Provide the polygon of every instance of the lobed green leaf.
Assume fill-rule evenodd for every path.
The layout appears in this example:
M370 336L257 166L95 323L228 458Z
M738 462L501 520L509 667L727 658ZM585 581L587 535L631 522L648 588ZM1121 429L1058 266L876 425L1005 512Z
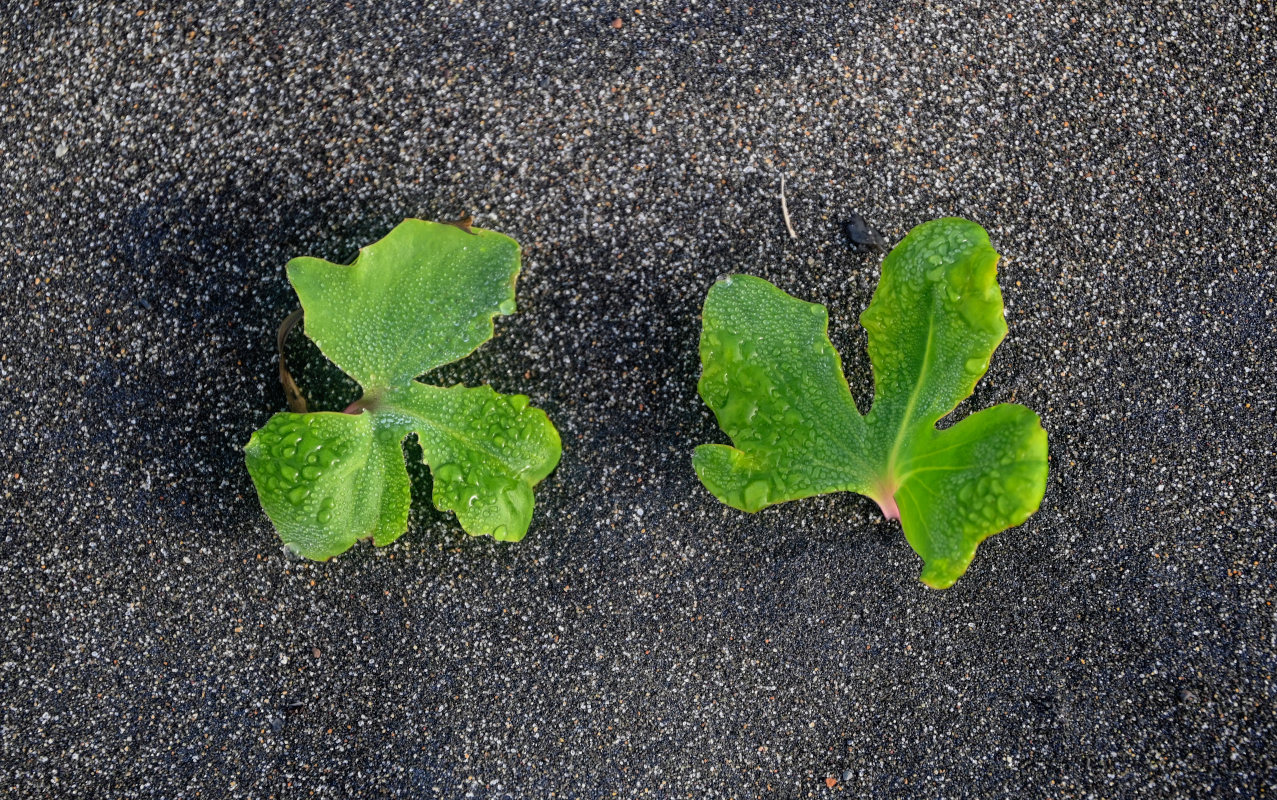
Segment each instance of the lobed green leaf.
M253 434L246 448L246 462L262 505L285 543L299 555L320 561L344 551L360 539L373 536L387 542L387 531L404 530L409 506L408 478L398 443L376 429L370 414L311 413L306 415L283 412L274 415L263 428ZM386 459L386 444L394 445L396 459Z
M827 337L828 317L825 307L795 299L761 278L737 274L711 287L705 304L700 349L703 368L698 390L736 446L702 445L694 453L693 464L703 483L730 506L753 512L770 504L835 491L863 491L847 481L869 468L862 455L867 429L851 398L839 356Z
M514 288L520 265L520 248L513 238L473 227L468 231L454 225L409 219L397 226L383 239L361 249L355 261L347 266L307 257L291 259L286 270L305 311L305 331L324 354L369 392L402 385L429 370L464 357L494 335L494 316L516 311Z
M558 463L562 449L559 435L543 411L529 406L527 396L498 394L489 387L437 387L414 383L395 393L388 407L391 412L402 416L405 425L417 434L425 462L430 464L434 480L433 499L437 509L454 511L465 530L473 535L491 535L500 541L520 541L528 531L533 509L533 486L549 474Z
M765 281L749 276L731 276L709 290L703 314L701 395L734 445L700 445L692 460L704 485L726 504L752 513L769 505L831 491L852 491L874 498L888 517L900 519L908 541L925 562L921 580L937 588L947 587L964 573L982 539L1024 521L1042 502L1047 471L1047 440L1036 414L1020 405L1001 405L978 413L941 432L934 425L971 393L1007 330L996 275L997 255L982 228L966 220L948 218L917 226L885 259L878 289L860 321L867 330L875 380L874 403L868 415L859 415L828 336L826 309L791 297Z

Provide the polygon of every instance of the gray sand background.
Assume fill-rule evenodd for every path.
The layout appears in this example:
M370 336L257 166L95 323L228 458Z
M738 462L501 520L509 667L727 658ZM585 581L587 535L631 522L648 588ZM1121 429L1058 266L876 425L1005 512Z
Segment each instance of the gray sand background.
M648 5L439 3L11 4L0 22L0 609L0 782L14 797L349 798L1263 797L1277 791L1277 610L1274 606L1277 196L1277 27L1270 4L1014 3L1003 4ZM862 410L873 387L858 317L876 285L880 257L853 253L838 225L855 210L896 241L914 225L947 214L983 223L999 251L1010 333L964 413L1012 399L1038 410L1051 437L1051 476L1040 513L983 546L966 578L944 593L918 583L919 560L869 499L844 494L794 502L750 517L720 505L697 482L689 462L694 444L725 440L695 392L699 304L716 275L749 271L831 309L831 332ZM296 254L346 261L404 217L451 218L465 212L524 243L519 310L476 355L431 377L529 394L564 435L562 466L539 487L532 533L518 546L465 537L453 519L416 500L408 534L386 550L362 546L323 565L287 560L253 493L240 448L284 400L275 375L274 328L296 305L282 267ZM298 341L303 385L336 404L353 390ZM776 194L783 173L798 242L787 237Z

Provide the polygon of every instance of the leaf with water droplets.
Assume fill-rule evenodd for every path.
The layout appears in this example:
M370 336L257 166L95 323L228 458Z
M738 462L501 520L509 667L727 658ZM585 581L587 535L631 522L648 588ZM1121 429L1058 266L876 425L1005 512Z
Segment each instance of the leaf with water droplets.
M362 248L353 264L347 266L307 257L291 259L286 270L305 310L305 331L330 360L362 385L366 393L401 385L435 367L463 358L494 335L493 317L515 313L515 283L520 267L520 249L514 240L496 232L408 218L380 241Z
M694 467L707 487L731 506L752 512L778 502L857 487L847 484L847 476L869 470L860 455L866 434L865 423L852 401L840 360L827 336L828 316L824 307L793 298L763 279L739 274L712 286L705 304L700 349L704 369L697 388L736 446L702 445L695 450Z
M398 440L378 429L371 414L353 415L327 412L303 414L281 412L272 417L265 426L253 434L246 448L246 463L262 504L284 542L297 554L320 561L346 550L360 539L375 536L385 539L385 530L403 530L409 507L408 478ZM384 458L387 445L394 447L395 459Z
M425 462L431 465L433 477L433 499L437 509L455 511L464 529L473 535L491 535L498 540L515 541L522 540L531 522L534 486L555 468L561 453L560 437L544 412L529 405L526 395L500 395L487 386L442 388L413 383L396 392L391 399L394 409L405 416L407 427L417 434Z
M303 303L306 331L328 358L361 383L365 394L344 413L277 414L252 436L246 448L246 462L262 504L286 545L304 557L326 560L367 537L380 547L397 539L406 530L411 490L401 444L415 431L435 475L434 503L442 510L453 510L468 533L517 542L527 532L533 511L533 487L557 465L561 450L559 436L544 412L530 407L524 395L499 395L489 387L444 389L419 383L414 377L434 367L465 356L493 335L493 316L515 312L514 285L520 264L518 244L503 235L476 228L407 220L380 241L363 249L353 265L343 266L305 257L289 262L288 273Z
M900 519L908 541L925 562L921 580L937 589L949 586L963 574L983 538L1021 523L1041 505L1047 472L1047 439L1036 414L1020 405L999 405L977 413L940 432L934 425L972 392L1007 330L995 273L998 257L982 228L970 221L948 218L916 227L885 259L878 289L860 321L867 330L876 386L872 410L862 417L857 410L828 336L825 308L798 300L757 277L733 276L712 287L705 302L701 348L703 371L698 390L735 446L700 445L692 461L704 485L723 502L746 511L830 491L853 491L876 499L886 516Z

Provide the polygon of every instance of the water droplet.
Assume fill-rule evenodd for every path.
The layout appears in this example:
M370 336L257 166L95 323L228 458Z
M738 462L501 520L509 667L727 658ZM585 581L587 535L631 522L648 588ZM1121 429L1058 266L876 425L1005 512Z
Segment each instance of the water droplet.
M306 479L310 481L315 481L321 476L322 472L317 466L309 465L301 468L301 475Z
M299 505L310 495L310 489L305 487L297 487L288 492L287 496L290 503L295 506Z
M983 371L986 367L985 363L982 359L976 358L971 358L966 360L965 365L964 365L967 372L976 373Z
M998 498L997 503L998 510L1004 515L1009 515L1014 509L1016 505L1015 498L1009 494L1003 494Z
M461 467L456 464L448 463L439 466L433 470L435 478L441 482L452 482L461 479L462 475Z
M747 486L744 492L744 505L750 508L757 508L766 505L770 498L771 488L769 483L765 480L760 479L752 482Z
M516 304L514 300L509 298L504 300L499 304L498 308L501 314L508 315L513 314L516 309Z

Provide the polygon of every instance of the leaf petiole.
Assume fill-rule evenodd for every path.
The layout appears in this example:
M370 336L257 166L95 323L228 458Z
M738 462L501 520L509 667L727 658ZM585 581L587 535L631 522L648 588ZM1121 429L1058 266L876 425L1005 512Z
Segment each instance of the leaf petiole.
M305 314L303 308L299 308L286 317L278 329L277 342L279 369L279 375L289 409L295 413L307 413L307 403L299 389L286 365L285 346L288 335Z

